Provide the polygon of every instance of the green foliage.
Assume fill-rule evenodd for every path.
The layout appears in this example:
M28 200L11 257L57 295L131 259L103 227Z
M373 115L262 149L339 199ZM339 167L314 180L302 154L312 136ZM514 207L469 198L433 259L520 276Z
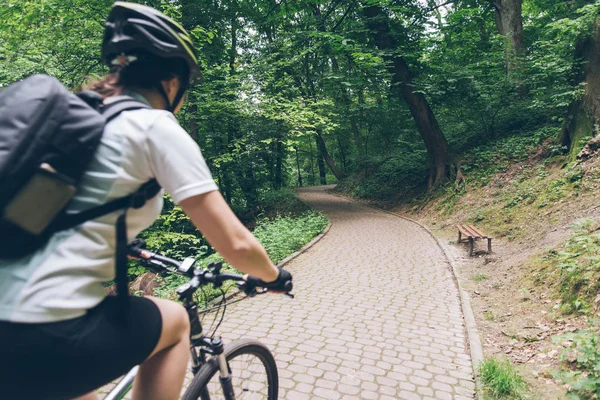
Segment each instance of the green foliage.
M207 243L184 213L180 207L175 205L169 196L165 194L163 211L153 225L141 233L140 237L144 239L149 247L169 257L177 259L182 259L188 257L199 258L212 252Z
M542 260L556 279L558 288L561 295L561 310L566 313L585 313L589 311L591 303L600 289L600 244L599 221L594 219L581 219L572 226L574 230L570 238L556 250L551 250Z
M465 175L469 183L478 186L487 186L490 182L490 178L499 172L505 171L509 166L527 159L535 149L549 139L554 137L558 134L558 130L551 126L544 126L533 131L523 132L518 132L513 134L493 141L489 143L475 148L471 151L465 154L461 170Z
M484 387L484 391L486 399L512 399L516 400L523 399L527 387L525 382L508 359L487 358L480 364L478 368L482 383Z
M411 153L402 153L397 157L391 157L381 160L376 167L366 165L363 173L354 175L339 183L336 189L355 196L370 199L384 200L391 201L397 199L397 195L405 195L412 190L423 186L427 180L428 168L425 161L425 154L421 151L415 151Z
M275 190L271 190L261 193L259 197L259 206L260 214L264 216L274 216L278 214L287 215L298 215L310 209L306 204L299 199L291 189L285 188L286 189Z
M472 277L472 279L475 281L480 281L487 280L488 278L488 276L484 274L477 274Z
M318 234L324 230L328 223L327 219L322 215L313 211L308 211L297 217L279 216L272 220L263 219L258 221L253 233L265 248L270 257L276 264L292 253L300 248Z
M572 346L564 350L560 358L566 369L554 373L555 378L559 379L568 386L568 390L567 397L572 400L591 399L596 399L600 397L600 328L599 321L591 321L591 326L576 333L570 333L554 337L553 341L560 343L567 341L572 342Z

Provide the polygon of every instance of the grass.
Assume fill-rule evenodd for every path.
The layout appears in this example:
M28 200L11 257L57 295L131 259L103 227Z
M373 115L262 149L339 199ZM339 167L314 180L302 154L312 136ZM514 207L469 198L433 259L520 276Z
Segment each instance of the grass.
M498 359L491 357L484 360L479 366L479 372L484 391L484 399L497 399L518 400L523 399L527 388L525 381L519 374L513 365L506 359Z
M484 312L484 318L488 321L494 321L495 319L495 317L492 311L488 310Z
M472 280L476 281L480 281L487 280L488 278L488 276L484 274L477 274L472 277Z

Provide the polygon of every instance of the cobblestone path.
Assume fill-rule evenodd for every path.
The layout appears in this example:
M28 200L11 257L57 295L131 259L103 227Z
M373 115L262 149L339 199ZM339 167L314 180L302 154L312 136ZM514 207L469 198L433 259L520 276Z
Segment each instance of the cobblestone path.
M230 307L220 330L226 342L245 337L258 338L274 352L280 375L280 399L474 399L473 373L458 293L450 268L442 252L431 237L418 225L386 213L325 193L324 188L307 188L299 192L300 197L313 207L324 212L333 224L329 233L313 247L286 266L294 275L296 299L292 300L285 296L267 295L246 300Z

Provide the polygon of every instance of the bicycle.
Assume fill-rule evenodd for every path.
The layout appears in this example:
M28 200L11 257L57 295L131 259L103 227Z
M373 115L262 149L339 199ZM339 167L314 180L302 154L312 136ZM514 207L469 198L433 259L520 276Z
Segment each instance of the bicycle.
M223 399L227 400L258 399L276 400L278 396L278 373L274 357L268 348L257 340L243 338L224 346L220 337L214 335L223 319L226 306L243 299L228 302L222 290L223 299L219 305L199 311L194 295L198 289L211 284L216 288L220 288L225 281L234 281L240 290L248 296L265 293L264 283L256 278L243 279L243 275L226 272L221 272L222 263L210 263L207 269L198 269L194 266L197 261L193 258L187 258L182 261L174 260L157 253L146 250L143 240L137 239L129 247L129 255L150 271L158 273L164 272L180 274L189 277L189 281L179 286L176 292L188 314L191 328L190 335L191 344L190 348L193 379L183 395L182 400L210 400ZM103 400L121 400L131 389L138 370L137 365L123 377L109 394ZM199 314L221 308L223 309L220 320L210 337L204 334ZM292 281L285 283L285 293L291 297Z

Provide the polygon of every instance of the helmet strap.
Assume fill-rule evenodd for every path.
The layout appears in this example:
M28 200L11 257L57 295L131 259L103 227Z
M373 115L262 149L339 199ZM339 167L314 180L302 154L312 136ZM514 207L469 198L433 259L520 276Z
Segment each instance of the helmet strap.
M159 82L157 86L157 88L159 92L163 97L165 101L166 106L166 110L171 112L175 111L173 109L176 105L177 103L172 104L170 101L168 96L166 92L163 87L161 82Z
M159 92L163 97L167 106L167 111L169 111L173 113L184 95L187 89L187 85L181 85L172 103L170 101L166 92L163 87L161 83L159 83L157 88Z
M174 112L174 110L180 102L185 93L187 89L187 88L185 85L181 85L175 97L172 105L173 109L172 112Z

